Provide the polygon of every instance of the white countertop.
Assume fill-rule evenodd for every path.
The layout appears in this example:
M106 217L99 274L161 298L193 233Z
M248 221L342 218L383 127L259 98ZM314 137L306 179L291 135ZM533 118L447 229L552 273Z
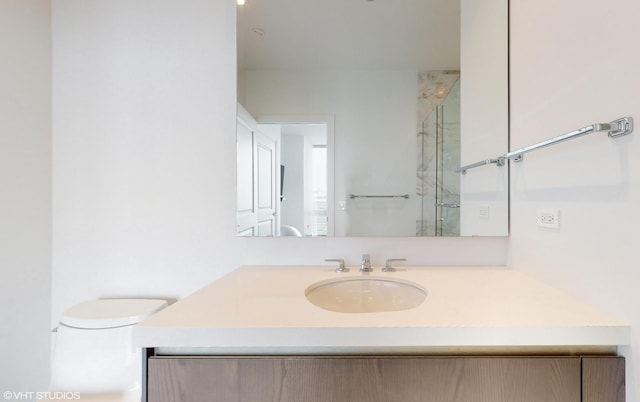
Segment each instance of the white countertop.
M628 324L520 273L503 267L404 267L396 272L383 273L378 266L370 276L398 278L418 283L429 291L425 302L410 310L375 313L339 313L324 310L311 304L305 297L305 290L314 283L328 279L364 275L353 267L349 273L337 273L330 267L255 267L241 267L137 325L134 329L134 345L141 347L153 347L165 354L273 354L374 353L539 352L580 353L591 350L598 351L630 343L630 330Z

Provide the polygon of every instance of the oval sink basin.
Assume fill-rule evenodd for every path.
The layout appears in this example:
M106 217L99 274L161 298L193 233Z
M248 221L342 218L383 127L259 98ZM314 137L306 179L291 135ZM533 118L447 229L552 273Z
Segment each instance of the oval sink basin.
M426 297L427 291L416 283L397 279L377 277L349 277L318 282L308 287L305 293L307 299L316 306L329 311L348 313L388 312L411 309L422 304Z

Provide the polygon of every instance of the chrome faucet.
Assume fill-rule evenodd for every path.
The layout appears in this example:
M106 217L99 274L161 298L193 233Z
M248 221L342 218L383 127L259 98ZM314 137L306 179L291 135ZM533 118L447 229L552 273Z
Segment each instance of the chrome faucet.
M391 263L394 262L406 261L406 259L402 258L389 258L391 259L387 259L386 262L385 267L381 270L384 272L395 272L397 269L393 267L392 267Z
M325 261L330 262L338 262L339 264L338 268L334 269L336 270L334 271L338 273L349 272L349 268L346 267L345 262L343 259L325 259Z
M362 257L362 262L359 271L364 273L365 272L373 272L371 265L370 259L370 255L368 254L363 254Z

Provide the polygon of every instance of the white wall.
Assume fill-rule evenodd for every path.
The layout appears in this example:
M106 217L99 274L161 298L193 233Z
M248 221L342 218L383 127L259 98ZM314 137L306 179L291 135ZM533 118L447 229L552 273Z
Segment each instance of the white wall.
M53 0L53 181L54 244L53 249L53 321L57 320L62 310L82 300L110 296L179 296L209 281L237 264L238 255L229 240L235 234L235 136L236 122L234 29L234 2L203 0L145 0L133 2L126 0L85 1L81 0Z
M51 59L50 2L42 0L2 0L0 4L0 243L0 354L0 391L33 392L45 390L48 382L51 278Z
M522 164L512 164L511 197L511 237L509 243L509 265L539 278L628 321L632 327L632 346L620 349L627 356L627 402L637 401L640 394L640 295L638 288L640 281L638 234L640 218L640 129L630 135L613 141L602 132L526 155ZM529 1L511 0L511 148L516 149L597 122L607 122L623 116L632 116L640 124L640 77L638 73L640 50L638 46L640 5L637 0L585 1L574 0L559 2L552 0ZM536 228L536 210L545 207L560 208L561 228L556 231Z
M461 165L466 165L498 157L507 152L509 144L508 99L508 82L505 78L508 73L508 11L504 1L488 1L462 0L461 33ZM507 168L490 165L469 170L465 175L461 175L461 207L460 212L461 234L465 236L482 235L508 235L509 186ZM481 214L481 210L488 210L488 214Z
M374 264L383 264L388 257L405 257L413 264L504 264L506 256L506 239L341 238L321 239L280 238L276 239L239 238L235 237L235 136L236 118L235 1L209 0L107 0L87 2L83 0L53 0L53 98L54 108L53 131L53 219L53 321L58 318L62 310L79 301L104 296L158 296L181 297L242 264L324 264L324 258L345 258L352 264L357 264L361 253L371 252Z

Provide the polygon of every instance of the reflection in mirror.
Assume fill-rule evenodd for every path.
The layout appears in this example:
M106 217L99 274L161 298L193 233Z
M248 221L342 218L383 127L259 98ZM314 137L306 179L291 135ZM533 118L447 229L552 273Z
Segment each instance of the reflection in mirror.
M463 176L454 171L461 165L501 155L507 151L507 0L446 1L438 0L368 1L316 0L248 0L238 8L238 149L237 234L244 236L492 236L507 235L507 168L482 168Z
M282 236L328 236L327 183L327 124L280 124L281 133L280 208L281 214L280 227Z
M416 233L420 236L460 236L460 177L455 171L460 165L460 92L459 71L444 71L420 74L420 88L424 90L419 98L419 119L422 123L418 133L418 145L417 194L420 200ZM433 90L427 91L430 86Z

